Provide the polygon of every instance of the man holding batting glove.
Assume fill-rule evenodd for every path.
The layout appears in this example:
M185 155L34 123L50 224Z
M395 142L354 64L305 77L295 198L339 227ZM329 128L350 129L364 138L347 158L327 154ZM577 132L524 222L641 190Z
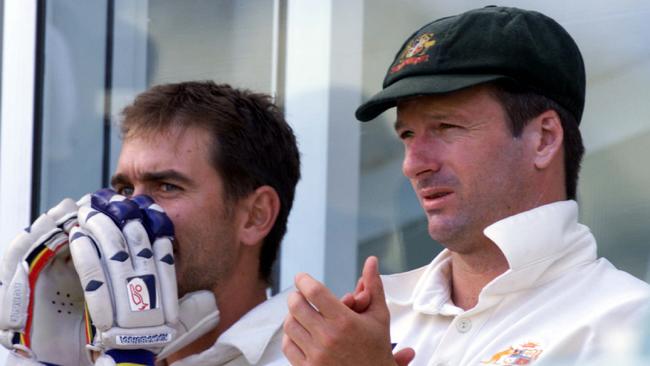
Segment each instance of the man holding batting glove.
M45 214L12 243L0 264L0 342L12 350L9 364L102 365L271 365L287 363L281 352L282 322L286 314L286 293L267 299L270 274L282 238L299 176L299 157L293 132L268 96L208 82L189 82L156 86L141 94L123 112L122 132L124 141L116 172L111 182L115 191L101 190L78 202L66 200Z

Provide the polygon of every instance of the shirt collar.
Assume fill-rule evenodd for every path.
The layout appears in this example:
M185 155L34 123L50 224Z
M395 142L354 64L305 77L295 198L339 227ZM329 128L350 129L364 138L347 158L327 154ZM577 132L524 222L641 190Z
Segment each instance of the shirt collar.
M569 268L577 265L582 262L589 262L596 259L596 245L595 240L588 227L578 223L578 206L576 202L571 200L552 203L503 219L487 227L484 232L503 252L509 265L509 269L486 286L481 295L509 293L543 283L555 278Z
M260 360L272 338L281 327L288 312L287 305L287 297L295 289L289 288L260 304L247 313L222 334L210 350L218 350L220 353L229 348L236 348L243 354L249 364L256 364Z
M587 227L578 223L578 207L576 201L561 201L538 207L503 219L487 227L484 232L504 253L510 269L485 286L479 297L479 305L492 295L508 293L527 288L556 277L567 269L582 262L593 261L596 257L595 241ZM450 301L450 251L444 249L429 265L413 271L382 277L386 291L387 301L400 305L412 305L414 310L428 314L457 315L463 311Z

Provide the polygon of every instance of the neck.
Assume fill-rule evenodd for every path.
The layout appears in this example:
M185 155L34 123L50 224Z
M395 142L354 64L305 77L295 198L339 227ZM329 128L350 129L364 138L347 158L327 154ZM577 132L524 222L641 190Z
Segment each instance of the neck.
M246 255L243 255L244 259L240 260L239 264L233 269L233 273L228 281L218 288L213 288L220 314L219 322L216 328L167 358L167 364L171 364L176 361L182 359L191 355L200 353L213 346L219 337L228 329L249 311L259 304L266 300L266 293L267 283L263 280L259 278L257 271L250 271L250 268L258 268L257 256L252 263L245 263L250 261L245 260Z
M495 278L505 272L508 268L507 260L499 248L492 242L486 239L490 243L481 247L481 250L465 254L456 252L452 252L451 257L451 285L452 290L451 297L455 305L465 310L471 309L477 304L479 295L482 289Z
M496 244L486 237L481 229L480 233L476 233L463 245L444 246L451 248L467 248L463 251L452 251L451 261L452 299L455 305L465 310L475 307L478 302L479 294L486 285L509 269L508 263L503 253ZM541 172L545 175L538 176L534 181L539 183L528 188L531 190L525 194L513 195L517 199L511 203L510 210L503 213L501 218L494 218L493 223L499 219L519 213L550 203L566 199L564 183L563 165L555 164L552 170Z

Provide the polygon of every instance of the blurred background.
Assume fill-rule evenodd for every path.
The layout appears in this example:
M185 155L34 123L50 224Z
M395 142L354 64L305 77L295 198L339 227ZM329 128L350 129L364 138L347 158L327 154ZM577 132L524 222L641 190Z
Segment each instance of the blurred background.
M276 275L276 288L288 287L297 271L309 271L340 294L351 289L366 256L379 255L382 273L391 273L425 266L442 248L428 237L425 219L407 180L401 175L402 146L393 134L394 111L386 112L371 123L359 124L352 115L358 105L380 89L385 71L405 39L422 25L441 17L492 4L486 1L384 0L92 0L0 0L2 39L0 159L0 251L23 226L64 197L77 197L107 185L119 152L119 111L140 92L157 83L209 79L272 94L283 108L298 137L303 160L303 172ZM640 0L510 1L498 4L537 10L554 18L568 30L582 51L587 71L587 102L581 128L587 149L578 192L582 221L592 229L599 243L599 255L645 281L650 270L650 171L643 161L650 156L650 106L646 91L650 81L650 2Z

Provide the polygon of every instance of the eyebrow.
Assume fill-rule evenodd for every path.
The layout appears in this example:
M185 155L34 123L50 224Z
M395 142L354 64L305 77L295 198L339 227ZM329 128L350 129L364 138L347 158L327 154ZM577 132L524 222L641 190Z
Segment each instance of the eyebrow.
M439 112L434 112L430 113L426 113L426 118L429 120L447 120L451 118L452 114ZM397 131L402 128L404 127L405 123L399 119L394 122L394 127L395 131Z
M394 130L397 131L400 129L404 126L404 123L400 120L396 120L393 125L394 126Z
M185 175L175 170L165 170L163 171L147 172L142 174L140 179L143 181L148 182L165 180L169 180L190 185L193 183L192 179ZM111 186L124 185L130 183L130 179L124 174L118 173L111 178Z

